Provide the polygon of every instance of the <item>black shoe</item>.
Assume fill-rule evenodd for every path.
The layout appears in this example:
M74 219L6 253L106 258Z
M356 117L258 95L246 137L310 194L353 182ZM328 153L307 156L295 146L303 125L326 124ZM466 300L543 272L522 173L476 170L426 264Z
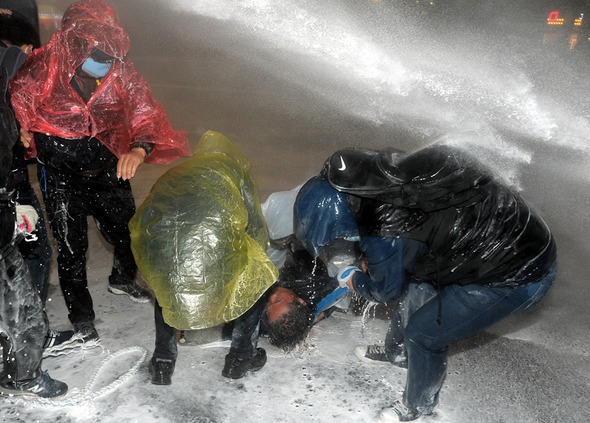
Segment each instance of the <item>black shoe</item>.
M149 367L149 371L152 377L151 383L157 385L171 385L171 378L174 371L175 365L175 360L163 359L152 357Z
M369 345L367 346L358 346L354 349L354 353L357 358L362 361L366 363L374 364L383 363L389 363L385 350L385 346L379 345Z
M10 382L0 385L0 394L10 396L14 395L15 396L25 395L34 396L45 398L57 398L66 394L68 390L68 386L62 382L51 378L45 370L40 376L32 380L24 382Z
M392 364L401 368L407 369L407 359L404 352L404 354L397 355L392 363L386 355L385 346L379 345L369 345L367 346L357 346L354 350L354 354L359 360L369 364Z
M75 333L78 337L78 342L86 342L90 341L99 340L99 336L96 330L92 321L83 321L81 322L73 323L74 327Z
M74 331L70 330L63 331L59 331L51 329L46 335L43 347L44 349L48 349L57 347L63 344L66 344L73 341Z
M255 356L249 359L240 359L233 355L227 354L225 358L225 365L222 371L222 376L233 379L238 379L244 376L249 371L257 371L263 367L267 360L266 353L263 348L257 348L257 352Z
M75 332L71 330L64 331L50 330L46 335L43 347L43 357L45 358L49 356L55 356L59 355L65 351L77 348L79 348L81 344L81 336L75 334Z
M150 294L142 290L132 283L126 284L109 284L108 291L114 294L119 295L128 295L131 300L140 303L145 303L149 302L151 297Z

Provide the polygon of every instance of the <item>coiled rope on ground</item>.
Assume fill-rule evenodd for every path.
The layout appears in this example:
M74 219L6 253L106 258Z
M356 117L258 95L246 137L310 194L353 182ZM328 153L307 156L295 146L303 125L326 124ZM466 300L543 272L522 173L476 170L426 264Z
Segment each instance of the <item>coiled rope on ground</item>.
M64 399L33 397L26 397L27 402L47 407L61 407L76 406L85 403L92 402L94 399L112 392L138 372L139 368L146 358L148 353L147 349L142 346L130 346L117 351L117 352L108 354L95 368L84 388L70 398ZM107 364L123 355L137 352L141 353L141 357L137 361L128 371L109 384L94 392L92 390L95 381L101 371Z

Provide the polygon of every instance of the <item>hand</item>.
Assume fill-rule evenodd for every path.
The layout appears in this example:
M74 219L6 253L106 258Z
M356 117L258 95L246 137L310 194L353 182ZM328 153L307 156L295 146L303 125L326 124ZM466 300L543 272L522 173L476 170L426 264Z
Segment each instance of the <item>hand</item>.
M28 205L16 205L16 211L17 225L19 230L24 233L29 233L35 230L38 219L38 215L36 211L32 206Z
M28 131L22 128L20 130L20 139L23 144L26 147L24 148L29 148L32 136L31 138L31 136Z
M137 147L139 148L134 148L128 153L123 154L119 159L117 167L117 177L126 180L130 179L135 176L137 169L143 162L146 156L145 149Z
M367 273L368 271L367 262L366 258L362 258L361 263L361 269L363 273Z

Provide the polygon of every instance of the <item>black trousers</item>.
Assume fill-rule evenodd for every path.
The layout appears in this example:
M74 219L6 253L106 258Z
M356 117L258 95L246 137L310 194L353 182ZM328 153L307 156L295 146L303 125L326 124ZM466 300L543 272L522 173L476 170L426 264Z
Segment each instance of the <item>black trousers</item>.
M249 359L255 355L258 341L260 323L260 317L266 302L266 295L259 300L245 313L237 319L233 321L234 325L232 333L232 340L229 354L242 359ZM164 321L161 308L157 301L155 303L155 323L156 335L155 348L153 356L157 358L174 360L177 358L176 329L170 326Z
M3 384L10 382L15 383L37 378L40 374L42 355L42 348L48 329L48 322L43 305L29 271L17 247L13 244L12 248L4 249L0 263L0 343L3 349L3 360L4 368L0 377Z
M37 239L33 241L21 241L18 246L21 253L35 283L42 301L45 303L47 297L52 251L48 235L42 208L36 195L28 180L27 182L17 186L15 193L15 200L18 205L30 205L34 207L37 212L39 217L34 234L36 235Z
M115 165L98 176L87 177L69 173L63 173L46 166L38 165L38 177L50 226L57 245L58 253L57 259L60 284L69 312L69 318L72 323L95 320L92 298L88 289L86 266L86 254L88 247L88 230L87 217L92 216L99 230L107 242L114 246L114 258L109 283L114 284L132 284L138 270L132 253L128 223L136 209L129 181L123 181L117 178Z

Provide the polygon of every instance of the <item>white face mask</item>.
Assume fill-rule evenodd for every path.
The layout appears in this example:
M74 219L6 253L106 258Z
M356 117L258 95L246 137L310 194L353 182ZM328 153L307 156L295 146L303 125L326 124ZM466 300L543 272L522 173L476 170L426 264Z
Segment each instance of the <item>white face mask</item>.
M110 62L97 62L89 56L82 65L82 69L87 73L96 78L102 78L107 74L111 67L112 63Z

